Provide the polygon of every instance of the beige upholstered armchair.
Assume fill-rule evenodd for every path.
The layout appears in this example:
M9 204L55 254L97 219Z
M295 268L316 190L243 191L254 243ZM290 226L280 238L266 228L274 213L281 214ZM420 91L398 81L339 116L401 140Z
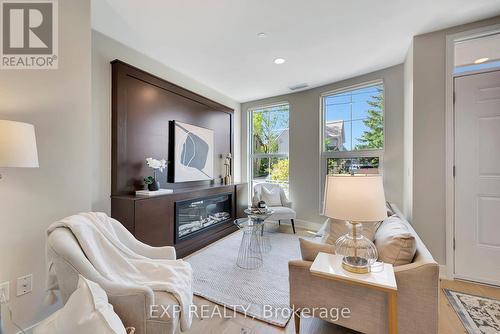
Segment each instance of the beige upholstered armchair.
M363 333L374 334L388 333L386 294L382 291L352 285L312 275L310 269L312 262L303 260L294 260L289 262L290 303L294 309L335 308L350 308L350 317L334 319L325 318L323 319ZM426 247L410 224L404 221L410 231L415 237L417 245L416 255L411 263L394 267L395 274L398 288L397 299L398 332L406 334L436 334L438 330L439 267ZM297 332L300 325L300 317L296 316L295 320ZM400 212L395 210L401 216Z
M179 304L174 296L166 292L154 291L149 287L141 285L126 285L105 279L92 265L86 257L75 237L69 229L62 227L55 229L48 237L47 241L48 255L53 261L62 298L65 304L69 297L76 289L79 276L80 275L98 284L105 290L114 309L126 327L135 327L135 334L164 334L176 332L179 323L178 312L172 312ZM118 232L120 241L137 253L152 259L175 259L176 255L174 247L151 247L138 241L123 227ZM161 311L157 314L153 313L154 318L150 317L152 304ZM165 315L163 309L168 311Z
M263 192L266 191L269 193L275 193L279 194L278 201L272 202L266 201L268 205L274 212L267 220L276 221L280 224L282 220L290 220L294 234L295 232L294 220L296 217L296 212L292 208L292 202L289 201L284 191L279 184L265 183L261 183L254 186L254 194L252 202L257 202L261 200L265 200Z

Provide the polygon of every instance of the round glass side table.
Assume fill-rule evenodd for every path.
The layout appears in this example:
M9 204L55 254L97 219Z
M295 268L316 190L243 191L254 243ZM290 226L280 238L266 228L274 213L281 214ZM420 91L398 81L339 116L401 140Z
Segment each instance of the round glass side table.
M261 225L260 235L261 243L261 248L263 253L268 253L271 251L272 247L269 236L265 232L264 234L265 220L267 219L275 212L270 209L264 209L266 210L261 209L257 210L249 208L244 211L250 219L256 223Z
M263 263L261 236L261 231L263 223L247 218L243 218L235 220L235 225L243 232L237 260L237 266L243 269L256 269L261 267Z

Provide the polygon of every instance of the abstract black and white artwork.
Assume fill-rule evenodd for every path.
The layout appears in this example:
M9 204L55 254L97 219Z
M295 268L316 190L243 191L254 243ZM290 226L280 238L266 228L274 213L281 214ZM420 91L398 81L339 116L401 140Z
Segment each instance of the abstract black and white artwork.
M214 176L214 131L212 130L181 122L177 121L170 121L170 145L169 150L170 160L172 163L169 175L170 182L184 182L191 181L212 180Z

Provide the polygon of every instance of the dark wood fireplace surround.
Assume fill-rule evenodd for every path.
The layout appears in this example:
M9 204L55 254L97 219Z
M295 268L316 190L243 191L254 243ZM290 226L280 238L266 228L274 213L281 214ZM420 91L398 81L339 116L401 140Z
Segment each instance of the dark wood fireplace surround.
M146 157L163 158L168 157L168 121L176 120L214 130L216 166L220 156L227 153L233 153L233 110L197 94L115 59L112 63L112 167L111 216L118 220L139 240L152 246L175 246L179 258L183 257L235 231L233 219L245 216L243 211L247 206L247 185L243 183L224 185L217 181L202 181L179 183L167 183L167 173L159 175L161 187L174 189L174 193L152 197L137 197L134 192L144 188L143 178L151 174L145 163ZM175 242L175 203L187 200L228 193L232 194L231 220L210 227L191 237Z

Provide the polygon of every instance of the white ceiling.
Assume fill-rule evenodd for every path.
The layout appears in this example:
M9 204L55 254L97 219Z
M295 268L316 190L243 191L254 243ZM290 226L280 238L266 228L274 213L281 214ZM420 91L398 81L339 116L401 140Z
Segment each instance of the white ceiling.
M494 0L322 0L102 0L92 0L92 24L93 28L238 101L243 102L290 92L288 87L303 83L313 87L377 70L403 62L412 36L500 14L500 0ZM273 60L279 57L287 59L283 65L275 65ZM265 32L268 37L262 38L257 37L258 32Z

